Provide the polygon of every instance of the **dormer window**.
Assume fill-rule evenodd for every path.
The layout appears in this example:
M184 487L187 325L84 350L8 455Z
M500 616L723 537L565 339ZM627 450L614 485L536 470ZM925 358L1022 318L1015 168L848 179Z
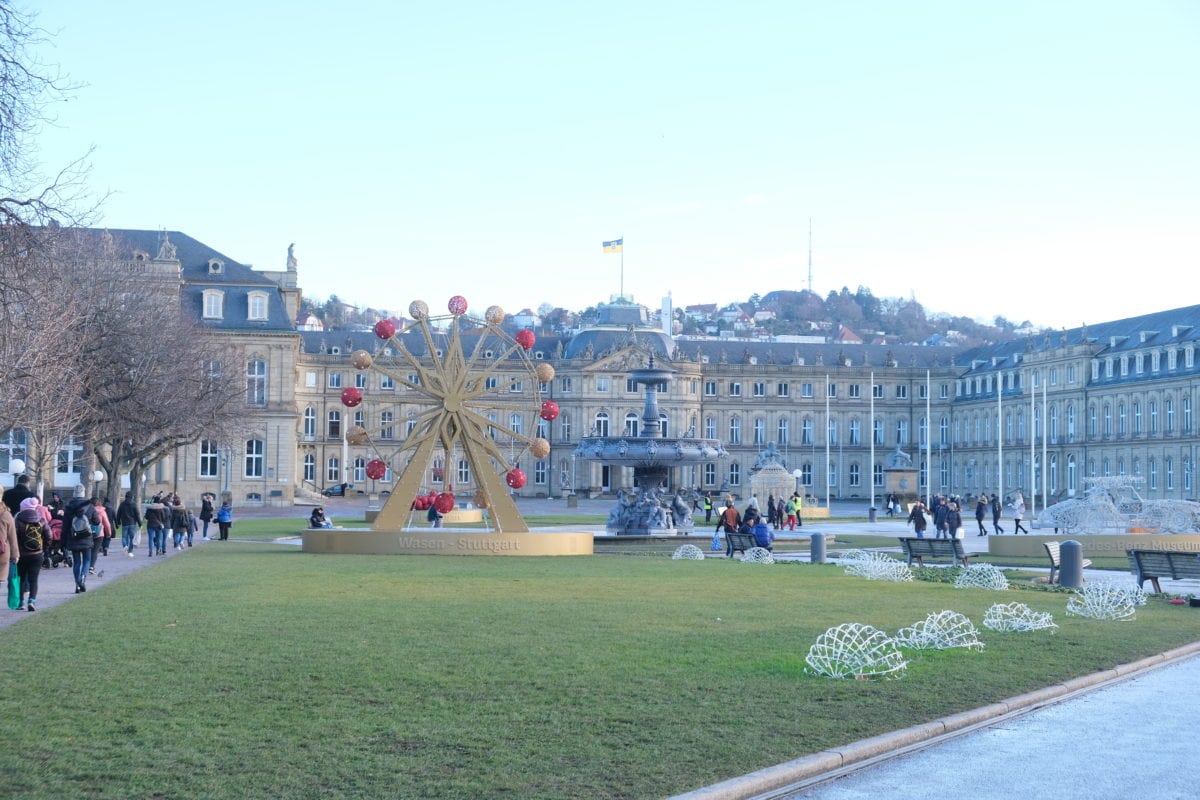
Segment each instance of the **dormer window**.
M248 293L248 319L261 321L267 319L268 313L268 298L266 292L258 291L253 291Z
M203 291L203 319L223 319L223 298L224 292L213 289L207 289Z
M224 264L220 259L213 258L208 261L208 273L211 275L223 274Z

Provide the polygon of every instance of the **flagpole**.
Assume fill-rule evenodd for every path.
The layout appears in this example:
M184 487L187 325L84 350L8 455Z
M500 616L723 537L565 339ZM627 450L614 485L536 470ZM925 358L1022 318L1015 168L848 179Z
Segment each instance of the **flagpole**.
M620 250L620 255L621 259L620 266L620 296L622 303L625 300L623 288L624 270L624 263L623 233L620 238L621 243Z
M930 370L927 368L926 381L926 414L927 424L926 455L926 500L928 508L932 508L932 434L931 401L931 379ZM920 496L918 485L918 497Z
M874 431L875 410L874 405L874 374L871 370L870 375L870 456L869 460L870 466L869 473L870 471L869 482L871 487L870 496L870 509L876 509L876 503L874 481L875 452Z
M1003 502L1003 418L1002 402L1003 380L1002 370L997 377L997 424L996 428L997 444L997 502Z
M1036 387L1034 383L1034 375L1037 370L1031 370L1029 375L1030 401L1030 418L1029 422L1031 467L1029 476L1030 482L1029 486L1031 498L1031 517L1036 517L1037 498L1036 473L1036 434L1035 419Z
M831 453L830 455L829 427L830 418L829 391L830 379L828 374L826 375L825 410L825 431L826 435L825 460L826 508L830 508L830 502L831 490L829 478L829 472Z

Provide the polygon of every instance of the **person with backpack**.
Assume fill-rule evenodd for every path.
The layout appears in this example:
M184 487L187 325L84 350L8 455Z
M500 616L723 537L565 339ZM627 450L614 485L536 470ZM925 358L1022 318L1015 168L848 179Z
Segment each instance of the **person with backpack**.
M993 524L996 534L1003 534L1003 530L1000 523L1002 508L1001 501L998 493L993 493L991 500L991 509Z
M94 575L100 555L107 556L108 544L113 537L112 522L102 501L99 497L92 497L90 501L100 519L100 528L93 540L92 566L88 573Z
M72 554L72 567L76 585L76 593L86 592L86 580L91 566L93 545L95 536L99 535L101 522L100 517L90 499L85 496L85 487L80 483L74 489L73 498L65 509L65 521L62 534L64 545Z
M19 601L17 610L35 611L38 588L38 579L42 565L43 553L50 536L48 516L43 514L36 496L22 500L21 507L14 521L18 545L19 559L17 565L20 582Z
M135 540L141 524L142 518L137 506L133 501L133 491L127 491L116 511L116 524L120 527L122 535L122 547L129 557L134 557Z
M442 526L443 515L437 508L436 502L431 503L427 511L427 519L431 524L431 528L441 528Z

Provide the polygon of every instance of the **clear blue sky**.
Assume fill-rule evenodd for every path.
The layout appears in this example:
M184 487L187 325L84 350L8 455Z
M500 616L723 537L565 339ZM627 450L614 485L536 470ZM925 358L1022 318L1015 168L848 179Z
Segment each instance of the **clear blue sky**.
M624 236L625 290L654 308L669 290L677 305L744 300L753 293L808 286L808 218L814 226L812 288L819 293L867 285L878 297L916 296L930 311L1068 327L1199 302L1195 277L1200 266L1200 1L954 2L452 2L267 3L56 0L40 4L39 22L57 35L44 55L84 85L40 139L46 168L55 168L94 145L92 183L97 194L112 190L100 222L111 227L179 229L256 268L280 268L293 241L305 294L402 311L417 297L440 309L451 294L514 311L546 302L580 310L618 292L621 256L602 254L600 241Z

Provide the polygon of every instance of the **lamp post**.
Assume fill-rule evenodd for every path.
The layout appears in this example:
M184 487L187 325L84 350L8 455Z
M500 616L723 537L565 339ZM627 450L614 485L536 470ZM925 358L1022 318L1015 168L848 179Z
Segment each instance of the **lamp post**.
M25 462L21 459L17 458L12 458L9 463L9 467L8 471L12 477L12 485L16 486L16 479L25 472L26 466Z

